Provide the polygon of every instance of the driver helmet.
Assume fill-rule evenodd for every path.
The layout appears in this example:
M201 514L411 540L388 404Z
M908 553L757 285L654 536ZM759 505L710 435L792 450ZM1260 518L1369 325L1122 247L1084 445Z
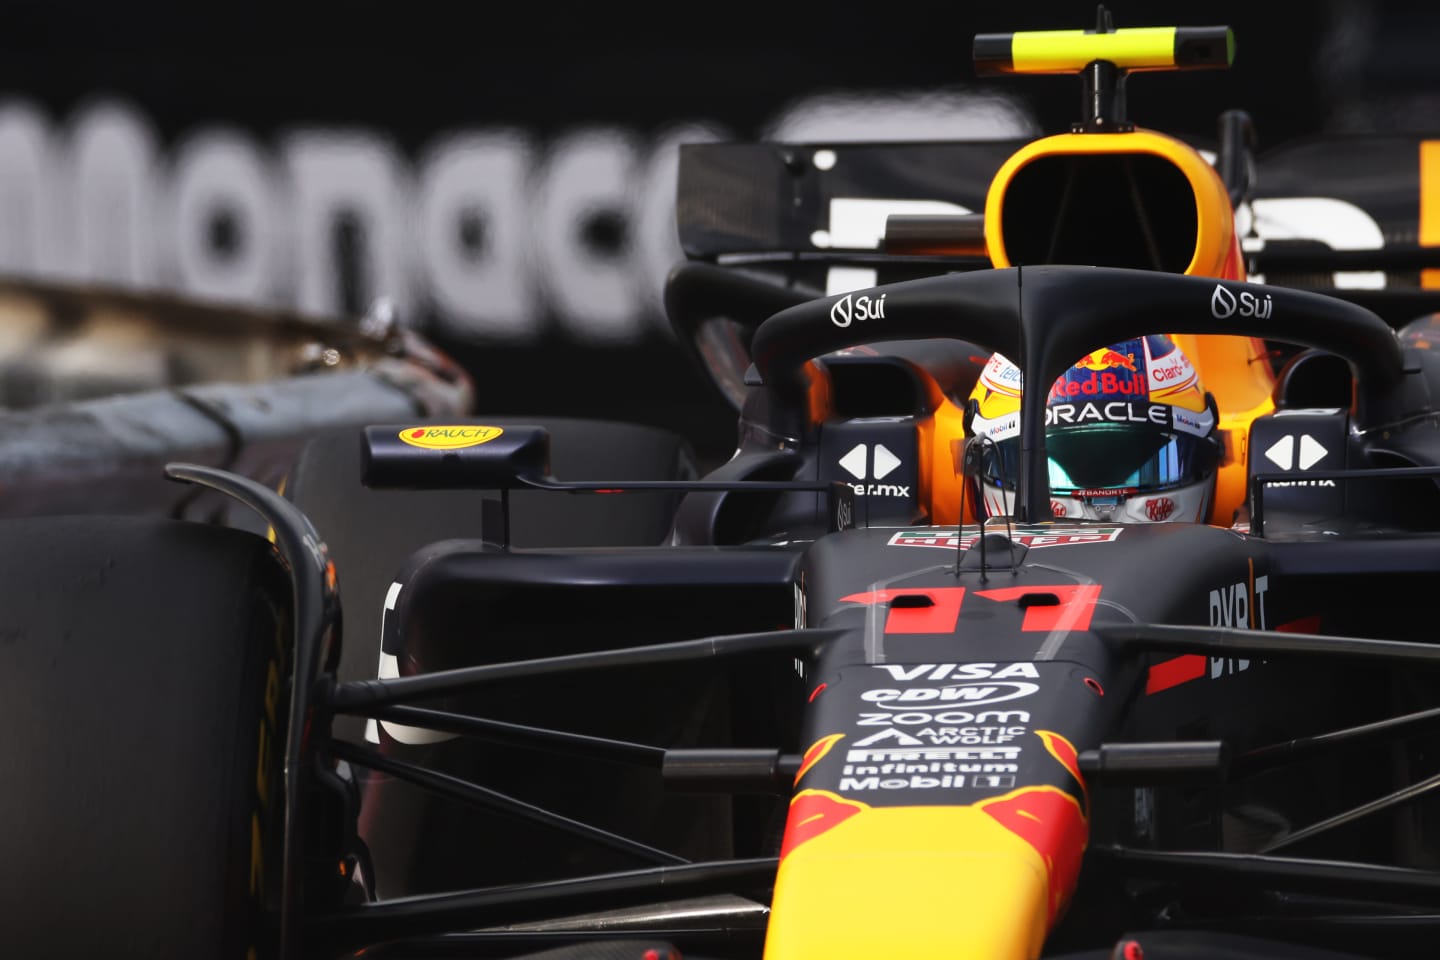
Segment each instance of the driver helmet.
M1169 336L1149 334L1086 354L1051 386L1046 405L1046 450L1052 515L1057 519L1144 522L1181 521L1204 522L1209 514L1220 456L1215 400L1202 386L1193 364ZM977 500L981 516L1011 515L1020 455L1021 371L1000 352L990 356L971 394L970 434L981 440Z

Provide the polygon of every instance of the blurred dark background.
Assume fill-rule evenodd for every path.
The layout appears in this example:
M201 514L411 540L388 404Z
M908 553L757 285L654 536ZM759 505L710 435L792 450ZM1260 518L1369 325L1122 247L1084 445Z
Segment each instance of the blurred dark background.
M674 144L691 139L923 139L1059 132L1079 113L1077 84L1057 77L976 81L969 57L974 33L1093 26L1094 3L526 4L175 5L171 4L10 3L0 14L0 269L9 274L183 291L191 295L354 316L380 295L474 372L482 410L498 414L579 413L656 422L691 433L704 453L724 455L733 447L733 415L701 375L685 366L659 311L659 282L679 252L673 236ZM1221 110L1242 106L1256 119L1260 150L1313 133L1440 130L1440 7L1389 2L1199 4L1151 2L1109 5L1118 26L1230 24L1237 32L1236 66L1227 73L1139 76L1129 83L1130 117L1140 125L1210 137Z

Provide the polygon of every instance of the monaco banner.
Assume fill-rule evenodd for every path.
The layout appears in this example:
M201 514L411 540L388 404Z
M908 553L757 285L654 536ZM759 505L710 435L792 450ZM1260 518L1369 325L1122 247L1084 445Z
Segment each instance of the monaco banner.
M411 155L380 129L297 127L270 143L230 125L203 121L169 147L161 143L141 106L107 97L59 121L19 98L0 106L0 272L176 291L208 299L289 307L322 315L356 314L380 296L393 302L402 320L453 340L530 345L548 333L583 342L631 342L656 334L664 276L682 256L674 229L677 145L727 137L722 121L701 117L646 136L626 127L581 123L548 138L511 125L439 131ZM945 96L838 92L797 103L764 126L774 139L946 138L1012 137L1035 130L1026 113L995 93Z
M970 62L969 38L983 30L1087 25L1094 13L1058 4L992 14L956 8L913 24L891 10L729 8L701 30L638 19L629 24L589 7L514 14L502 31L480 12L377 19L298 10L284 20L210 24L198 46L187 31L210 14L138 7L66 10L62 3L26 12L0 60L0 275L178 293L201 299L353 318L384 297L404 324L427 334L480 376L481 402L497 412L571 410L579 397L591 413L718 429L717 450L730 446L730 413L675 348L661 305L664 277L682 257L674 220L678 146L709 141L871 142L1005 139L1064 131L1076 110L1074 83L1065 78L977 79ZM1206 136L1227 106L1251 108L1266 144L1324 116L1308 73L1245 56L1282 34L1299 44L1339 28L1340 13L1297 26L1289 17L1252 11L1233 23L1241 42L1235 71L1210 77L1138 77L1130 85L1131 115L1147 126ZM1177 3L1116 12L1121 21L1193 21L1194 9ZM44 35L64 39L52 48L31 42Z

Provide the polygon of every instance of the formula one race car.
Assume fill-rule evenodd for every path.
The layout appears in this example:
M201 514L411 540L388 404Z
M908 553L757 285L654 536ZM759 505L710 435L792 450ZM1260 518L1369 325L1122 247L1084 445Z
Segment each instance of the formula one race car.
M1263 194L1266 161L1249 158L1243 115L1228 115L1212 164L1193 143L1131 126L1123 110L1128 71L1227 66L1234 50L1226 28L1112 29L1103 16L1096 30L978 37L981 71L1080 73L1089 111L1071 132L1023 144L708 144L684 152L679 224L689 260L671 274L666 305L682 339L739 409L739 448L728 462L696 480L683 441L614 424L436 419L373 424L320 438L287 479L285 492L210 466L170 464L169 477L227 495L258 513L270 537L188 522L11 519L0 542L4 802L1 941L13 955L759 958L1309 957L1414 956L1427 952L1440 916L1439 650L1428 595L1440 575L1440 356L1430 346L1432 296L1392 286L1433 263L1423 247L1348 250L1284 241L1285 194ZM623 453L624 476L564 458L573 447ZM1360 199L1345 204L1406 237L1404 215ZM1387 289L1331 286L1336 271L1386 274ZM1425 173L1421 172L1354 189L1402 191ZM1267 247L1242 242L1268 216Z

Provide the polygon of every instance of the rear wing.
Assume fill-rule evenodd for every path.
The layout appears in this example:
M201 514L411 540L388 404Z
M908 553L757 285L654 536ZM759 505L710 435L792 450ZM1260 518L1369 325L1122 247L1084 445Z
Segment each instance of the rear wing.
M982 211L992 176L1027 140L841 144L727 143L688 144L681 147L678 183L677 218L682 249L690 259L713 260L731 255L793 254L842 260L878 252L888 213L965 213Z

